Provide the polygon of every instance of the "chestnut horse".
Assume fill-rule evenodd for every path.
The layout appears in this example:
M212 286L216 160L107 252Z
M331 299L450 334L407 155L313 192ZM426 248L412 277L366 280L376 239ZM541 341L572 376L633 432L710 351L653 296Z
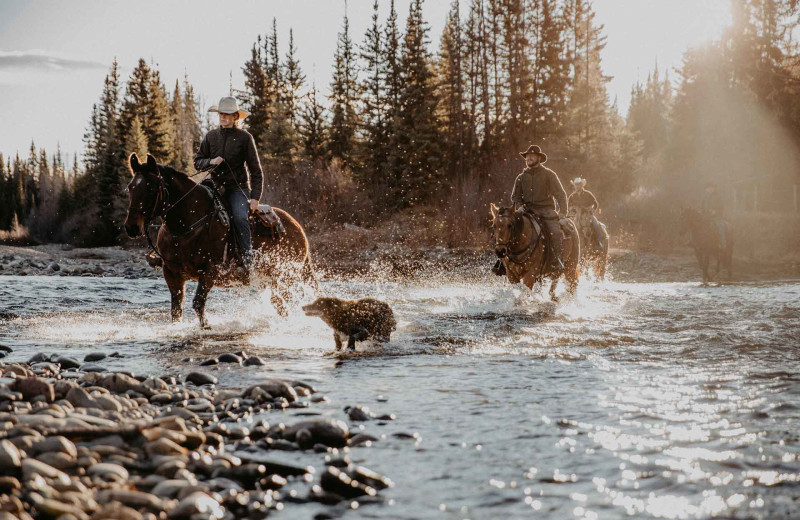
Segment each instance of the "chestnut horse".
M574 294L577 290L579 274L578 265L580 258L580 243L577 231L573 222L567 219L563 251L563 262L565 267L563 271L550 271L546 269L545 233L531 217L518 215L511 207L500 207L490 204L496 256L503 262L508 280L514 284L521 282L530 289L547 277L552 281L549 293L552 300L557 301L555 294L559 279L563 275L567 281L569 294Z
M136 237L146 233L149 222L156 217L161 217L163 222L158 233L155 252L161 259L164 278L171 294L171 316L173 321L181 320L186 280L196 280L198 284L192 304L203 328L208 326L204 313L207 296L214 285L228 287L240 284L236 274L236 260L229 237L230 221L215 202L209 189L169 166L161 165L148 153L146 164L141 164L136 154L132 154L129 160L133 178L128 185L129 203L124 226L129 237ZM253 281L272 288L272 302L281 316L285 316L289 289L295 283L301 281L315 283L309 255L309 245L302 226L284 210L273 208L284 224L285 233L267 236L259 235L257 226L253 230L254 272Z
M596 235L593 223L596 211L590 207L584 207L572 206L570 209L570 215L577 228L581 244L581 264L583 269L587 270L591 267L595 277L600 280L604 280L606 272L608 259L609 235L604 225L600 224L603 234L602 243Z
M703 283L708 283L719 276L721 267L727 271L729 278L732 278L734 241L731 225L726 222L724 231L726 235L725 243L722 243L722 239L714 219L694 209L684 207L681 212L680 223L680 230L681 234L690 233L690 244L695 251L695 255L702 272ZM710 273L710 265L713 260L717 264L713 279Z

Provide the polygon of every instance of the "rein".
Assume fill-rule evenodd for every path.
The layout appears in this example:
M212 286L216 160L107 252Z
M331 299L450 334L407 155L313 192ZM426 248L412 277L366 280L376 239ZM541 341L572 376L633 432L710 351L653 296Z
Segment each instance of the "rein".
M164 261L167 261L153 243L148 230L151 221L158 216L165 220L164 224L166 225L166 215L185 199L191 193L201 184L197 183L178 199L175 203L169 204L169 192L165 184L163 175L159 172L158 178L159 182L159 187L155 202L149 216L144 225L146 238L149 246L156 255ZM211 217L216 211L216 206L212 206L212 210L189 226L188 230L179 235L174 235L174 238L179 239L184 237L199 227L203 222ZM164 207L159 212L159 201Z

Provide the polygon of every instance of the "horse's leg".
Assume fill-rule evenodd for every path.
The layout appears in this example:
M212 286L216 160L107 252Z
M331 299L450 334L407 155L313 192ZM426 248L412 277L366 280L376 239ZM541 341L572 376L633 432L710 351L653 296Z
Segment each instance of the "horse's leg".
M558 302L559 300L555 293L556 290L559 282L559 278L555 276L552 280L551 286L549 290L550 297L552 302Z
M207 272L205 272L200 275L196 292L193 301L193 308L197 315L198 316L201 328L210 328L205 317L205 307L208 295L213 285L213 276Z
M183 305L185 293L185 280L182 275L166 268L163 271L163 276L171 294L171 318L173 322L179 321L182 317Z

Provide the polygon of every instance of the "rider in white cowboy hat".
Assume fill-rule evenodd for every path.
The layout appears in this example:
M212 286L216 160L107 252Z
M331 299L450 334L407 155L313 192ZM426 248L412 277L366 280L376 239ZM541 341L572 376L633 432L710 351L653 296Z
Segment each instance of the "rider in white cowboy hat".
M600 243L601 247L605 247L603 243L605 235L600 223L596 218L596 214L600 212L600 207L598 202L593 193L585 189L587 182L585 178L577 177L570 181L574 189L569 198L569 203L570 207L588 209L596 212L592 219L592 225L596 238Z
M198 171L211 170L211 176L218 186L222 187L231 212L232 221L245 267L249 273L252 267L252 239L250 225L248 219L249 211L256 211L263 189L263 175L258 152L252 135L246 131L238 128L237 123L247 117L249 112L239 109L236 99L232 97L222 97L217 105L210 107L209 112L219 112L220 127L212 130L206 134L194 159L194 166Z

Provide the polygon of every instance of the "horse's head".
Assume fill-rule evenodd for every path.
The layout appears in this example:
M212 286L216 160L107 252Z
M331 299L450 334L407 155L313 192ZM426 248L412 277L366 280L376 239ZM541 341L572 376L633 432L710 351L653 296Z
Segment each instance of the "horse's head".
M145 225L158 213L158 209L164 204L164 188L163 179L154 157L148 154L146 163L141 164L137 155L135 153L130 156L129 163L133 179L127 186L129 201L126 218L124 222L126 233L133 238L146 233Z
M510 243L513 237L517 221L517 218L512 208L508 207L499 207L491 203L490 210L492 218L492 225L495 244L495 252L498 258L503 258L509 253Z

